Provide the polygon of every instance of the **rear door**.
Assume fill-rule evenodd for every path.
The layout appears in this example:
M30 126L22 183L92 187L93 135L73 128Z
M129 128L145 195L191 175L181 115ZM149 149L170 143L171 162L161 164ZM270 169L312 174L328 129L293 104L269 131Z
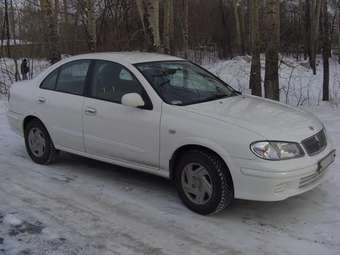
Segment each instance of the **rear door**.
M150 100L144 88L131 72L122 65L110 61L98 60L94 64L92 77L84 104L84 136L86 151L91 154L115 160L131 162L145 166L159 168L159 141L160 109L153 108ZM137 93L141 95L147 105L144 109L129 107L121 104L121 97L128 93Z
M91 60L77 60L65 64L47 76L41 84L35 99L36 101L36 111L48 129L56 146L81 152L84 151L82 125L82 109L84 101L83 95Z

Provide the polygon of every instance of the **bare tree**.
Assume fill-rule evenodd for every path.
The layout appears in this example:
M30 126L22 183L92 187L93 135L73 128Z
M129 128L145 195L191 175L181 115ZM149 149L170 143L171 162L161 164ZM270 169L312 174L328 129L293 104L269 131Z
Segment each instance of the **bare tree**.
M42 14L43 17L45 21L44 25L45 27L45 40L47 45L47 49L49 57L48 57L51 63L52 64L60 60L61 56L59 46L59 38L57 33L57 29L55 19L55 15L54 17L53 10L51 0L40 0L40 7Z
M337 5L338 10L337 12L338 16L337 14L337 19L338 35L338 62L340 65L340 0L338 0Z
M173 4L173 0L164 0L163 6L164 12L164 20L163 35L163 39L164 49L165 53L169 53L171 52L173 47L172 47L171 43L173 39L174 25L174 19L173 14L174 16Z
M183 47L185 58L188 58L189 46L189 0L182 0L183 2L183 27L182 31L183 41Z
M252 0L250 4L250 20L251 42L252 56L251 69L249 87L252 91L252 94L258 96L262 96L261 75L261 63L260 58L261 44L259 28L259 18L260 4L260 0Z
M138 10L142 24L144 32L146 38L148 43L152 50L160 50L161 43L160 40L159 21L159 17L160 7L159 0L136 0Z
M95 5L95 0L86 0L85 12L87 28L88 40L89 49L91 52L95 52L97 47L97 33L96 24Z
M311 40L310 41L311 32L311 28L310 7L310 0L305 0L305 15L304 19L305 25L305 29L304 48L304 59L306 60L308 56L310 59L311 53L311 44L310 46Z
M64 19L64 23L67 24L69 23L69 19L68 6L68 0L63 0L63 13L64 11L63 15Z
M328 13L328 0L322 0L322 41L323 47L322 45L323 66L323 101L329 101L329 78L330 74L329 59L331 55L331 46L330 29Z
M159 15L160 11L160 5L159 0L149 0L149 13L151 28L152 28L153 40L154 48L156 49L160 49L161 44L160 37Z
M60 9L60 4L59 0L54 0L54 18L56 23L57 31L59 27L59 23Z
M15 12L13 2L13 0L10 0L10 9L11 11L9 17L10 15L11 25L11 30L13 45L15 48L16 44L16 31L15 16ZM19 72L17 56L15 54L12 56L13 58L15 69L15 79L16 81L20 80L20 76Z
M243 46L242 43L242 38L241 34L242 34L241 24L240 17L240 13L239 9L241 8L241 0L234 0L232 1L233 7L234 17L235 21L236 37L236 43L237 53L239 54L243 54L244 52Z
M280 97L279 88L279 77L278 73L279 61L279 56L280 34L280 1L276 0L266 0L265 13L266 44L266 49L265 80L265 97L268 98L279 101Z
M310 33L311 33L310 38L310 45L311 49L310 58L310 64L314 74L316 74L316 57L318 49L318 42L319 32L320 26L319 28L321 9L321 1L323 0L310 0L312 1L310 13L310 22L311 26Z

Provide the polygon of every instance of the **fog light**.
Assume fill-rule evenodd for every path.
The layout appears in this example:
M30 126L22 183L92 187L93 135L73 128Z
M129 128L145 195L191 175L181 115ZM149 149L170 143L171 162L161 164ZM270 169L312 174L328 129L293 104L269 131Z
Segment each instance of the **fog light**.
M279 193L284 191L288 188L289 182L284 182L286 183L282 183L275 185L274 190L275 193Z

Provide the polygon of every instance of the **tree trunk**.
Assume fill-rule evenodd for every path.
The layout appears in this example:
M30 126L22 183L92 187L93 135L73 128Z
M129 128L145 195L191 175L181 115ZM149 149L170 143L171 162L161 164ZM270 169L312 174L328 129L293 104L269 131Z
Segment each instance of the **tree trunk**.
M261 75L261 68L260 55L261 45L259 29L259 18L260 4L259 0L252 0L250 3L250 20L251 42L252 54L251 71L250 78L249 87L252 91L252 94L258 96L262 96Z
M323 0L310 0L312 1L311 10L311 16L310 14L311 20L311 33L310 40L311 49L310 64L313 71L313 74L316 75L316 56L318 52L318 46L319 28L321 9L321 1Z
M63 11L62 19L63 21L63 25L64 26L60 27L60 33L61 33L66 37L64 38L69 38L70 34L71 36L70 29L69 19L68 6L68 0L63 0L63 7L62 5ZM64 39L63 42L62 46L65 52L69 53L70 51L70 45L67 40L68 39Z
M338 27L338 61L340 65L340 1L338 1L338 21L337 19Z
M185 58L188 58L189 46L189 0L182 0L183 2L183 28L182 32L183 40L183 46L184 54Z
M229 38L229 34L227 30L228 26L226 10L226 6L225 5L224 0L219 0L219 5L221 12L221 14L222 24L226 31L223 34L220 44L221 52L218 56L222 59L224 59L228 57L232 57L232 50L231 41Z
M303 2L303 0L299 0L299 16L298 14L299 20L300 30L302 34L303 35L299 36L299 50L298 48L299 55L302 53L305 59L306 59L307 55L305 50L304 47L303 48L303 53L302 51L301 53L302 48L300 48L305 45L306 38L306 34L305 27L306 27L305 22L305 6Z
M266 98L268 98L279 101L280 100L279 85L279 77L278 72L279 56L280 34L280 1L276 0L267 0L265 10L266 36L267 40L266 51L265 77L265 94Z
M245 55L246 54L247 46L246 26L246 21L245 17L246 17L245 9L243 5L245 4L244 1L246 0L240 0L239 9L238 7L239 12L237 13L239 13L241 38L241 55Z
M305 4L304 8L305 12L304 21L304 31L305 29L304 36L304 59L307 60L307 57L311 58L311 37L310 39L311 33L311 19L310 15L311 15L310 11L311 7L310 4L310 0L305 0Z
M147 48L151 48L151 37L152 37L149 32L149 28L148 21L146 17L147 16L146 11L146 6L145 0L136 0L137 9L139 14L144 34L145 40L147 47Z
M42 14L43 17L46 22L45 25L45 32L46 30L45 39L47 45L48 55L48 56L50 63L53 64L57 62L61 59L61 54L60 54L58 37L56 25L54 18L52 7L51 0L40 0L40 6Z
M12 32L11 30L12 35L13 45L16 46L16 29L15 16L15 12L13 4L13 0L10 0L10 6L11 12L10 17L12 28ZM16 81L20 80L20 76L19 71L17 57L16 55L13 55L13 59L15 68L15 81Z
M161 42L160 42L159 19L159 0L136 0L137 7L146 39L148 50L160 50Z
M240 54L242 54L243 50L242 44L241 27L240 17L239 13L239 9L241 4L240 0L234 0L232 1L233 5L233 8L235 24L236 34L235 38L236 42L237 53Z
M60 9L60 5L59 0L54 0L54 13L55 19L54 17L55 21L57 30L58 33L60 31L58 31L59 29L59 21Z
M68 8L68 2L67 0L63 0L63 9L64 15L63 13L64 21L65 25L68 25L69 21Z
M323 34L322 39L323 46L322 50L323 62L323 101L329 101L329 81L330 73L329 64L329 60L331 53L331 46L330 31L328 12L328 0L322 0L322 23L323 27L322 30Z
M160 38L159 14L160 10L159 5L160 5L159 0L149 0L149 6L148 10L149 16L150 21L149 22L151 26L153 38L153 45L155 50L160 50L161 43Z
M86 0L86 10L85 10L87 21L88 42L89 49L91 52L95 52L96 51L97 43L97 39L96 32L97 34L96 27L95 7L95 1L93 0Z
M163 6L164 8L164 21L163 34L163 38L164 52L168 54L171 52L172 52L172 41L174 29L173 9L173 0L164 0Z

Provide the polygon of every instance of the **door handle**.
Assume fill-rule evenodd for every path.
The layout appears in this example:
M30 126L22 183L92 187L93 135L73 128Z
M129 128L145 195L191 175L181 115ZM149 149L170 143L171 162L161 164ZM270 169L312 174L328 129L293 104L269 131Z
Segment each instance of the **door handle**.
M46 101L47 100L43 97L40 97L37 99L38 103L45 103Z
M97 112L97 110L93 108L89 107L88 106L85 110L85 114L86 113L90 115L95 115Z

